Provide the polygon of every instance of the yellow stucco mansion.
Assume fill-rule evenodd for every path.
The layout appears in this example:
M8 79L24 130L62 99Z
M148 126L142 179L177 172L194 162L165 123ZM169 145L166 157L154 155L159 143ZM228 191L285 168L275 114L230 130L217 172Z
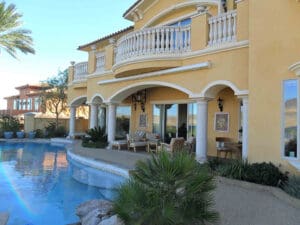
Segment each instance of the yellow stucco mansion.
M71 109L70 128L70 135L74 135L76 119L76 107L83 104L90 105L89 127L106 125L109 143L123 137L125 133L143 130L159 134L161 139L166 142L173 137L196 137L196 158L203 161L209 156L217 156L216 137L226 137L242 144L242 156L252 162L270 161L292 171L300 171L300 147L296 144L300 137L300 94L299 90L300 62L300 1L294 0L138 0L124 13L123 18L134 22L133 26L117 32L79 47L79 50L88 52L88 61L71 65L69 69L69 85L68 96Z

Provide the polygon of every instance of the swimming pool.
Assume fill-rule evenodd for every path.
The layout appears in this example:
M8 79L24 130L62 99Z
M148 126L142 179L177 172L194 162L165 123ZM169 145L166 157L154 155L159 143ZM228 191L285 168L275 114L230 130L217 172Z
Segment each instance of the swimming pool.
M66 149L62 146L54 146L50 144L30 143L14 143L0 142L0 211L10 212L9 225L62 225L79 221L75 214L75 208L81 203L88 200L97 198L108 199L112 199L115 195L113 188L116 184L123 182L124 178L106 173L101 175L98 179L94 176L91 179L97 179L98 187L90 186L79 182L72 178L70 174L78 176L78 172L85 174L87 170L79 164L68 162L66 158ZM103 179L103 185L100 184Z

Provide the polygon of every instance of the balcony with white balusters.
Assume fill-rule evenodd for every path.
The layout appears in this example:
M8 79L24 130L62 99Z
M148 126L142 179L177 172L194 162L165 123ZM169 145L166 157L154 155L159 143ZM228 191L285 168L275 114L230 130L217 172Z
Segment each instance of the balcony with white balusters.
M227 43L236 42L237 38L237 14L236 10L235 10L224 13L223 13L217 16L210 17L208 21L209 25L209 41L208 46L211 47L216 47Z
M126 34L117 41L114 53L114 61L113 70L117 77L125 76L143 71L147 68L147 71L152 71L176 67L177 66L176 62L182 61L184 57L193 54L193 51L209 49L215 49L224 47L237 42L237 10L231 10L231 11L219 14L215 16L207 15L205 24L198 24L198 26L192 26L192 24L185 26L166 26L146 28ZM196 33L201 31L201 27L207 27L206 32L202 34L207 36L206 43L202 45L202 49L197 49L197 44ZM122 66L130 65L130 69L127 67L122 70ZM199 28L199 30L191 30L191 26L195 29Z
M74 75L73 82L79 82L85 80L86 80L88 73L88 62L81 62L74 65Z
M191 51L191 26L184 26L180 27L176 26L163 26L161 27L147 28L142 30L136 31L128 34L119 39L116 45L115 52L114 67L115 69L126 63L133 63L139 61L145 62L159 59L160 61L164 60L170 60L170 58L174 58L179 57L183 54ZM166 64L165 67L174 67L174 65ZM157 64L153 65L153 70L156 67L161 69L161 67L157 67Z

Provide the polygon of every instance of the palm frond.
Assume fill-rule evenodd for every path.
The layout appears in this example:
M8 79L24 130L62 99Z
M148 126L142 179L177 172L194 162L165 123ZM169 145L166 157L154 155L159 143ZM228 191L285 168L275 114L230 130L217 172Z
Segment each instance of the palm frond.
M33 45L33 40L31 36L30 37L31 31L27 29L21 29L22 22L20 20L22 15L16 12L16 8L14 4L11 4L6 7L5 2L1 2L0 5L0 49L4 49L7 52L13 57L16 58L17 56L17 51L20 51L25 54L29 53L34 54L35 52Z

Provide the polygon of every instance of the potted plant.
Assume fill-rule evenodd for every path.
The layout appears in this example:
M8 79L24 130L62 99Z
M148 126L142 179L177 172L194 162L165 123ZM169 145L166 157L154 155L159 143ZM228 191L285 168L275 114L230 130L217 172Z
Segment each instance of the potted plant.
M0 120L0 125L4 133L4 137L7 139L8 139L12 138L15 132L19 130L20 125L18 119L17 119L13 117L8 115L4 115Z
M30 139L34 139L36 134L36 132L34 131L30 131L28 134L28 138Z
M21 139L24 138L25 134L24 131L18 131L17 133L16 131L17 138Z

